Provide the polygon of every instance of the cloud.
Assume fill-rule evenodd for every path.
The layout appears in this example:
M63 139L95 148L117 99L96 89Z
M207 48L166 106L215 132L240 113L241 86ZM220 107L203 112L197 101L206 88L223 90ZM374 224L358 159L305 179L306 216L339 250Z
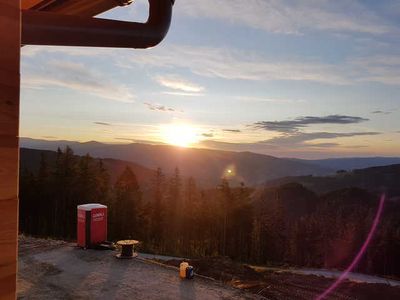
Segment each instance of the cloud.
M199 93L203 91L204 91L204 87L189 81L180 77L176 75L164 75L162 76L158 76L155 78L158 83L163 86L174 90L178 90L187 93Z
M118 137L113 139L118 140L133 142L136 142L136 140L132 138L120 138Z
M177 110L173 108L162 105L152 104L147 102L143 103L151 110L155 111L168 112L184 112L181 110Z
M202 133L202 136L205 137L210 138L214 136L214 134L212 133Z
M284 0L248 0L244 1L240 0L204 0L200 1L194 0L177 1L176 8L177 14L182 14L194 18L219 20L236 26L239 25L274 33L293 34L301 34L307 32L324 31L337 32L364 33L377 35L398 31L395 27L388 24L384 18L360 3L356 1L340 1L300 0L296 1Z
M285 121L260 121L253 124L254 128L263 129L271 131L275 131L285 133L290 133L297 132L301 128L308 127L309 125L320 124L354 124L370 120L368 119L355 116L337 115L327 115L329 116L318 117L310 116L300 117L293 120Z
M106 126L111 126L112 124L111 123L103 122L93 122L94 124Z
M147 140L146 140L131 138L117 137L113 139L115 140L126 141L133 143L145 144L158 145L165 145L165 143L163 142Z
M45 59L49 53L63 59L68 56L74 57L78 56L87 57L110 61L116 66L122 68L135 69L139 66L145 68L156 68L158 73L161 71L171 73L178 69L183 71L187 70L194 74L205 77L232 80L268 81L275 80L304 81L334 85L347 85L368 82L377 82L389 85L400 85L400 55L369 55L353 57L349 57L344 61L333 64L310 58L300 58L292 57L288 59L280 59L253 51L245 51L229 48L218 48L205 46L169 45L165 47L158 47L145 51L130 52L123 50L92 49L69 47L53 47L33 48L24 56L26 60L36 56ZM169 75L155 78L161 84L168 85L172 90L165 93L182 96L196 96L203 95L204 87L173 75ZM256 101L286 101L279 99L254 99ZM183 90L195 90L198 92L187 92Z
M85 65L77 63L73 63L66 61L50 61L41 69L37 69L33 72L26 74L22 77L22 87L27 88L61 87L93 95L99 97L115 101L124 102L134 102L135 96L129 88L119 83L113 82L109 78L102 76L100 72L96 72L87 68Z
M163 91L162 94L177 96L194 97L204 96L204 94L202 93L191 93L181 92L177 92Z
M385 115L390 114L393 112L389 111L375 110L377 111L372 111L371 114L384 114Z
M57 137L55 136L42 136L42 138L49 139L57 139Z
M345 148L352 149L356 149L367 148L370 146L366 145L353 145L349 146L342 146Z
M155 48L150 55L141 52L132 57L116 58L123 59L124 67L129 67L128 61L133 65L137 65L149 67L162 68L169 72L178 69L188 70L194 74L205 77L232 80L267 81L281 80L290 81L304 81L334 85L352 85L367 82L377 82L389 85L400 85L400 55L367 55L353 57L349 56L345 60L334 63L324 62L320 60L306 57L298 58L294 57L281 59L253 51L246 51L229 48L219 48L202 46L172 45L168 47ZM263 101L276 101L277 99L267 99Z
M260 102L279 103L302 103L307 102L304 100L296 100L292 99L274 98L262 97L244 96L235 96L234 98L241 101L250 102Z
M256 52L201 46L171 45L167 47L157 47L147 51L129 52L121 50L109 51L102 49L94 49L90 52L87 48L63 47L53 47L33 48L23 57L30 58L37 56L44 58L49 54L65 59L66 56L77 57L87 57L111 61L119 68L133 68L137 66L162 68L169 72L179 69L186 69L197 75L213 78L266 81L267 80L279 80L312 81L333 84L349 84L348 70L343 70L332 64L323 63L313 60L287 60L277 61L276 57L265 57ZM202 95L206 88L175 75L167 75L154 78L161 84L182 94L174 94L186 96Z
M358 81L363 82L379 82L390 85L400 85L400 55L374 55L376 56L361 57L355 58L351 63L353 67L356 71L355 75Z
M164 68L168 70L178 68L188 69L194 74L206 77L227 79L232 80L253 80L257 81L278 80L310 81L333 84L349 84L348 74L340 71L338 67L332 64L321 63L316 61L298 60L293 60L277 61L276 58L266 58L255 52L218 48L195 46L179 45L167 47L169 49L159 48L155 49L150 55L140 52L133 56L128 58L124 58L124 64L127 68L127 60L134 65L142 65L148 67ZM202 87L196 86L193 88L198 90ZM172 86L172 82L167 83Z
M317 140L324 139L331 139L352 137L359 136L372 136L382 134L378 132L350 132L346 133L324 132L314 132L310 133L300 132L296 132L288 135L283 135L267 140L259 142L268 145L283 147L289 147L310 146L314 145L306 142Z
M199 142L199 146L214 149L230 151L248 151L282 157L293 157L291 156L316 159L318 157L330 157L334 152L338 155L352 153L356 155L362 153L354 150L370 147L366 145L343 145L335 141L331 142L318 142L318 140L330 139L333 140L337 138L349 138L357 136L372 136L382 134L378 132L356 132L344 133L322 132L316 132L314 133L296 133L295 136L283 136L277 137L267 140L255 142L238 142L236 143L213 140L204 140Z
M338 143L312 143L314 144L310 144L306 145L312 148L328 148L340 146L340 144Z
M242 131L238 129L222 129L222 131L234 133L239 133Z
M318 140L334 140L340 138L348 138L358 136L372 136L382 134L379 132L374 132L370 131L366 132L305 132L301 130L312 125L321 124L355 124L368 121L369 119L356 116L338 115L330 115L321 117L309 116L299 117L295 119L284 121L265 121L257 122L250 126L260 129L282 133L281 134L270 139L257 142L267 147L278 148L288 151L290 149L311 149L334 148L341 146L337 141L332 142L318 142Z

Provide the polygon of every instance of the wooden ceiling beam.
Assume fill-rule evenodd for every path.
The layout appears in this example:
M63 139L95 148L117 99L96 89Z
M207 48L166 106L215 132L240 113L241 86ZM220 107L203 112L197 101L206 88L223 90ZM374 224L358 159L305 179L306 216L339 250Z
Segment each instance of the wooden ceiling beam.
M64 14L86 16L93 16L101 13L116 7L126 5L131 3L131 0L69 0L65 1L61 0L22 0L21 5L21 9L26 10L31 10L48 11L60 13Z
M81 16L61 14L43 11L27 10L22 10L22 45L50 45L73 46L107 47L130 48L145 48L152 47L161 42L168 32L172 15L173 0L149 0L149 17L146 23L141 23L103 19Z

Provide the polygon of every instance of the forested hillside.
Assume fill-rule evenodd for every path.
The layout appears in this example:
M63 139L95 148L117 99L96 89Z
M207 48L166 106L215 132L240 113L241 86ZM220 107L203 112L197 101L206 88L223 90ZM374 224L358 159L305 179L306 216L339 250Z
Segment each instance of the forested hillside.
M400 173L400 164L385 166L360 169L348 172L343 170L338 172L334 175L328 176L291 176L269 181L264 185L267 187L271 187L293 182L299 183L319 194L330 192L339 189L354 187L365 189L373 193L381 193L385 192L388 196L394 200L400 200L400 187L399 183Z
M142 185L147 185L151 178L154 176L155 170L149 169L138 164L132 162L124 161L119 160L110 158L101 159L95 158L90 157L91 163L100 163L100 161L110 177L110 182L114 184L117 178L127 166L132 169L136 176L138 181ZM20 148L20 166L22 170L27 170L33 172L35 175L39 171L43 158L49 166L53 166L55 164L57 157L57 151L40 150L32 149ZM74 159L79 160L80 156L74 154Z
M115 181L110 181L110 176L102 161L86 156L75 156L70 148L59 150L53 158L47 157L47 153L42 154L37 173L22 168L20 190L20 230L25 233L40 236L74 239L76 234L76 205L98 201L109 206L109 239L135 238L143 242L143 250L155 253L189 257L228 256L238 261L261 264L284 264L314 267L345 268L356 254L366 237L377 209L379 195L357 188L342 189L320 196L300 184L292 183L270 188L254 189L243 184L238 187L232 187L229 180L222 178L216 187L206 189L199 187L194 177L184 178L177 167L172 175L167 175L159 167L151 176L148 190L145 194L133 169L128 166L121 170ZM386 200L384 213L373 241L357 270L363 272L400 276L400 257L400 208L398 203Z
M357 169L363 169L372 167L393 165L394 164L400 164L400 157L353 157L349 158L335 158L315 160L310 160L311 163L327 168L338 171L343 170L349 171Z

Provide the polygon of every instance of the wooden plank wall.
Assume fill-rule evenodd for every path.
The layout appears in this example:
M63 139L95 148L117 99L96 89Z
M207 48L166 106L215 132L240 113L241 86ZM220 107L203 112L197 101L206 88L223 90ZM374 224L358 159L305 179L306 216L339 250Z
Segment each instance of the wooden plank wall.
M18 184L19 150L18 136L19 128L19 109L20 63L20 0L0 0L0 299L16 299L17 255L18 217Z

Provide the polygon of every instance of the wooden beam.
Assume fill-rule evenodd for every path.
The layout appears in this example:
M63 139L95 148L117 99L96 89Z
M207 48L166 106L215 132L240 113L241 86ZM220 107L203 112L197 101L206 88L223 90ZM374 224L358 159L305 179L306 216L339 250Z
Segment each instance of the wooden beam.
M44 0L21 0L21 8L24 9L29 9L37 5L43 1Z
M56 13L73 15L86 16L93 16L104 12L121 5L125 3L129 4L129 1L119 0L70 0L66 1L48 0L21 0L21 7L23 10L32 9L36 10L56 12Z
M18 139L19 129L19 95L20 77L19 73L20 63L20 33L21 29L20 14L20 0L0 0L0 300L16 299L17 255L18 225L18 191L19 145Z
M145 48L154 47L162 41L168 32L171 23L172 11L174 0L149 0L149 19L144 23L132 22L88 17L86 16L63 14L48 11L22 10L22 34L21 39L23 45L47 45L70 46L103 47L130 48ZM83 14L82 10L79 14Z

